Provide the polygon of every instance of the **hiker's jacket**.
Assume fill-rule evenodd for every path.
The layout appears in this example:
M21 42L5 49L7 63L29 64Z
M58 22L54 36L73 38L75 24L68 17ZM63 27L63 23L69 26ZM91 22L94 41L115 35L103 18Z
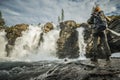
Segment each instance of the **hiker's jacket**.
M106 17L103 12L104 11L98 11L100 12L95 12L92 14L91 15L90 19L88 21L89 24L93 24L92 27L95 31L96 32L100 32L106 29L107 25L107 22Z

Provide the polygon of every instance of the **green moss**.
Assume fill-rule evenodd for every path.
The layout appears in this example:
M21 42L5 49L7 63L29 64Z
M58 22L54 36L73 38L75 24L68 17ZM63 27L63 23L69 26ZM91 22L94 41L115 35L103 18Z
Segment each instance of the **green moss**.
M111 15L113 16L108 16L109 18L114 19L120 19L120 15Z

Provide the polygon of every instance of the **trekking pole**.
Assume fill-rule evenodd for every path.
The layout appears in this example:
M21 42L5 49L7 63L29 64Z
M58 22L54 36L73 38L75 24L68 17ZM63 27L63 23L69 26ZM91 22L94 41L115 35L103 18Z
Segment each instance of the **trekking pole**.
M113 34L120 37L120 33L119 33L108 28L106 29L111 32Z
M119 33L108 28L106 29L109 31L113 34L117 36L120 36L120 33ZM110 21L111 23L112 19L106 16L105 17L109 23Z

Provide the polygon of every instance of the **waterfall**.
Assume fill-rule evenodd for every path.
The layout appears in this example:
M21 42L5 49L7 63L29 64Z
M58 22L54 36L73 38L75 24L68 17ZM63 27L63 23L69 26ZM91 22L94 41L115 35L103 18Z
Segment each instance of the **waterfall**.
M41 24L40 26L29 25L29 29L26 29L28 30L22 32L22 36L17 38L15 42L15 44L10 54L10 56L5 58L13 60L31 61L48 60L54 60L58 59L56 56L56 51L57 45L56 43L59 37L59 34L60 30L56 29L56 28L47 33L44 33L43 36L44 41L42 42L41 42L40 46L38 46L39 38L40 40L40 35L42 32L42 28L44 25L45 24ZM83 34L84 29L82 28L78 28L79 36L78 35L79 39L80 54L80 58L78 59L82 59L86 57L84 57L85 52L85 48L86 44L84 43ZM0 50L1 50L0 54L0 58L5 57L6 53L5 48L6 43L7 45L7 40L5 34L6 34L5 31L1 31L0 34L0 43L1 41ZM55 28L55 25L54 26Z
M84 28L82 27L78 28L77 30L79 33L78 40L79 38L79 49L80 47L79 52L80 52L79 55L80 55L79 59L87 59L85 58L86 48L85 50L86 45L84 41L83 33L84 35L83 31L84 33Z
M4 30L0 30L0 57L5 57L6 53L5 50L5 46L7 43L6 34Z
M40 25L42 26L37 26L30 25L28 30L22 33L23 36L18 38L17 39L15 43L14 49L12 53L11 52L11 57L16 57L23 60L37 61L40 60L48 60L55 59L56 57L55 52L56 54L56 47L57 49L56 43L59 36L58 37L59 33L59 30L54 29L47 33L44 33L43 36L44 41L42 42L41 42L40 46L38 46L39 38L40 40L40 35L42 32L42 31L41 27L43 27L44 24Z

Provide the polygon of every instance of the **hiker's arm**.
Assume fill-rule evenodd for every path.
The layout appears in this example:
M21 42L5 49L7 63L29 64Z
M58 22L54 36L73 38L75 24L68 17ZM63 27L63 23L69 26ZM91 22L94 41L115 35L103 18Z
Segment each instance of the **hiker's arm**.
M87 21L87 23L91 25L92 24L94 23L93 18L93 16L91 16Z
M107 16L105 16L106 20L110 22L112 19Z
M105 15L103 11L101 11L101 15L105 17L104 18L109 22L111 21L111 17L110 19L109 17Z
M111 18L110 18L104 14L103 10L102 12L103 15L109 23L111 20Z

